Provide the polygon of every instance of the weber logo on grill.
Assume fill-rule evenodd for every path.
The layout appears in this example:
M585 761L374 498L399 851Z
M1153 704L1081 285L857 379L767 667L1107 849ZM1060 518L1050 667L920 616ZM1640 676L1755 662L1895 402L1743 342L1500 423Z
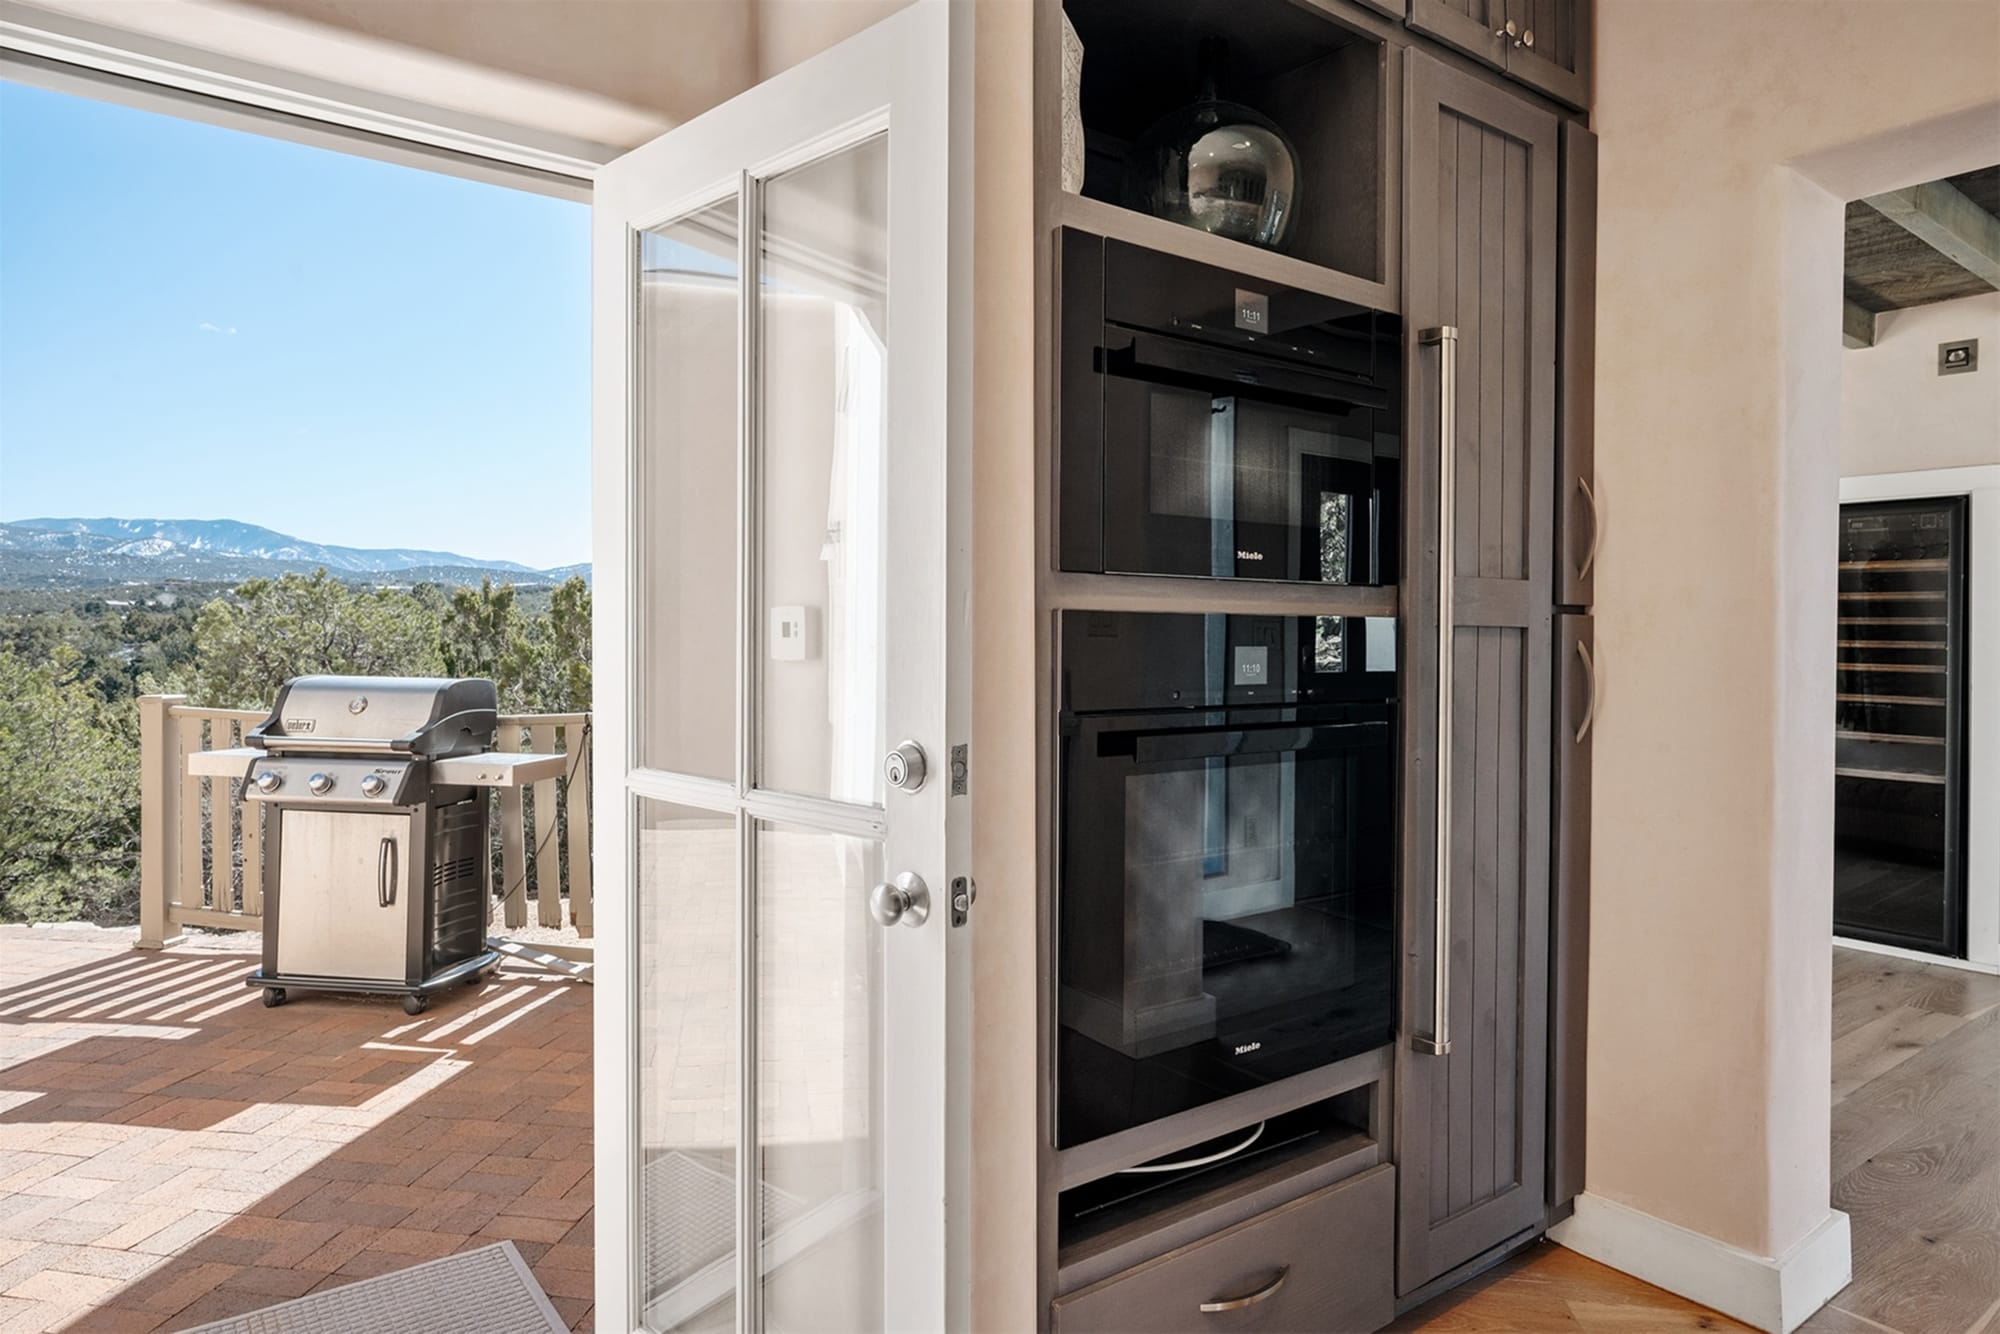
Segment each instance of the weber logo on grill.
M315 720L311 718L287 718L282 721L285 731L290 734L310 733L315 730Z

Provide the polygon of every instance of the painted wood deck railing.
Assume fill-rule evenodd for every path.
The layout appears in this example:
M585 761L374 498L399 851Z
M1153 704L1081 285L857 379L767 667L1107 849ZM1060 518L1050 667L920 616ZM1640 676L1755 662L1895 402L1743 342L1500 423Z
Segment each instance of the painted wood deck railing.
M183 926L260 931L263 807L242 801L242 780L191 775L185 758L193 752L241 745L244 731L267 718L267 711L204 708L188 705L182 695L152 695L139 698L141 729L141 948L160 948L178 938ZM499 853L492 886L502 899L501 924L510 931L527 925L532 897L536 923L547 928L569 924L586 940L592 933L590 714L502 715L497 747L502 750L564 753L574 757L564 776L501 792L492 798Z

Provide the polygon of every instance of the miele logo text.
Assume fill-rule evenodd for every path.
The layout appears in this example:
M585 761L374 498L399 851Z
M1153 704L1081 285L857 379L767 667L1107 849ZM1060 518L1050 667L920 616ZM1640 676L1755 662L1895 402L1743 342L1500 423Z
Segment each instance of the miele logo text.
M1244 550L1239 549L1236 553L1237 559L1247 561L1260 561L1264 559L1264 553L1256 551Z
M1262 1044L1258 1040L1248 1043L1235 1046L1233 1054L1239 1056L1253 1052L1260 1049Z

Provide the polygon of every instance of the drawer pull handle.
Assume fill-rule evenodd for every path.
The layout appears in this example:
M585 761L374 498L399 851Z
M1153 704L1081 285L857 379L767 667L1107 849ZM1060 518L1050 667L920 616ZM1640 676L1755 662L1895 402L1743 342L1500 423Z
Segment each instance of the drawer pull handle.
M1199 1309L1204 1315L1240 1310L1262 1303L1276 1294L1286 1282L1289 1274L1289 1266L1281 1266L1268 1284L1253 1292L1239 1297L1201 1302Z

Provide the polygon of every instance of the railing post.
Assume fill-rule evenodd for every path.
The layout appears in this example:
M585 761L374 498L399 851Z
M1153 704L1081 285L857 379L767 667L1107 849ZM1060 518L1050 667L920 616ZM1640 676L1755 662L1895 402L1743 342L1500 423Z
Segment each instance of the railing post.
M171 908L178 895L181 783L180 736L172 708L185 702L184 695L153 695L139 697L141 740L140 936L135 947L158 950L181 939Z

